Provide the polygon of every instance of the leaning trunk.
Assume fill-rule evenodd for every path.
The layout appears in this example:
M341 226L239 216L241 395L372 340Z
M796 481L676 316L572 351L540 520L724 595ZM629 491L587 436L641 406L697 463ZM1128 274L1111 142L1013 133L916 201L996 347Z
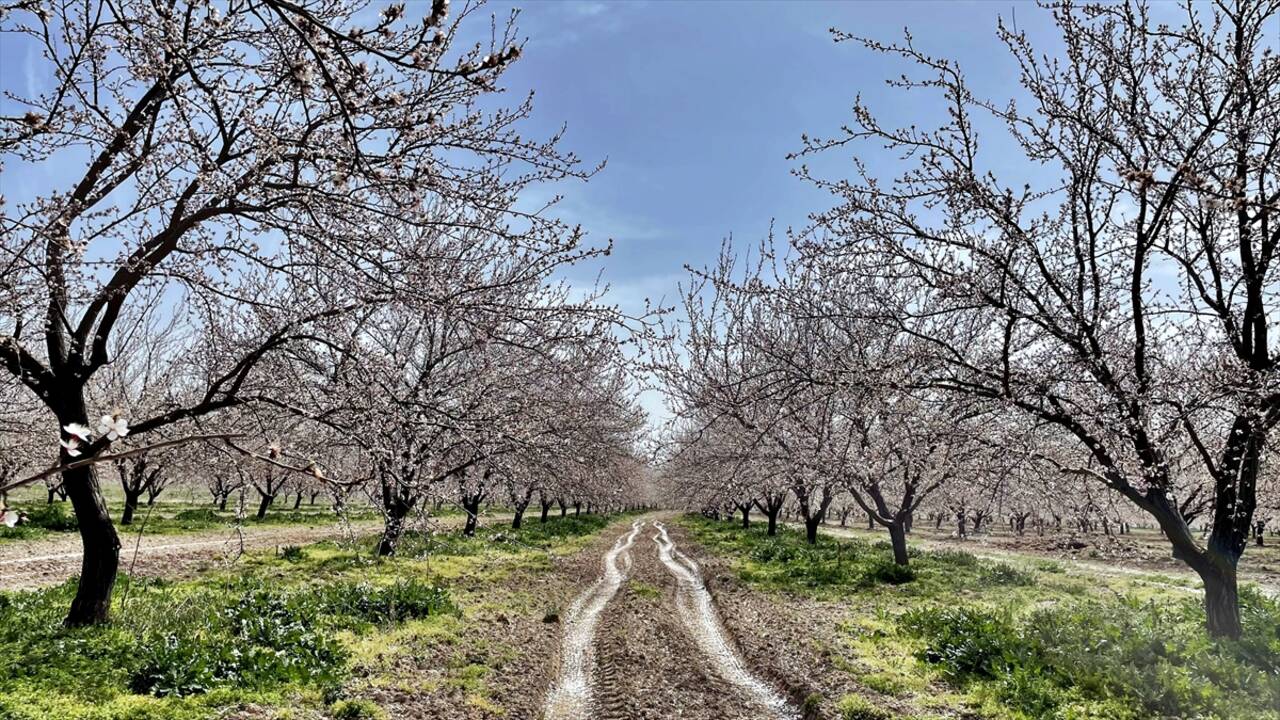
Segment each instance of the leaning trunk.
M268 509L274 500L275 495L262 494L260 503L255 517L259 520L264 519Z
M69 626L83 626L106 622L109 618L111 598L118 568L120 543L99 488L96 475L91 466L84 466L63 472L64 487L75 511L83 548L82 565L76 593L65 622Z

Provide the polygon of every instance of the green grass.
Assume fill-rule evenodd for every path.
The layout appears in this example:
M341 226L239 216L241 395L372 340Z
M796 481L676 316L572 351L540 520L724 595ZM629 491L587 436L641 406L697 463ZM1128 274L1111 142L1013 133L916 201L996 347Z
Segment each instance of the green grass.
M152 508L140 507L131 525L123 526L118 524L120 508L111 508L112 516L117 522L117 530L123 536L140 534L153 535L169 535L230 528L241 522L246 526L325 525L336 523L337 516L326 507L304 505L295 511L290 506L271 510L260 520L251 514L240 522L232 511L218 511L210 506L159 503ZM68 502L47 503L16 506L28 514L25 524L12 528L0 528L0 540L29 540L60 533L76 533L78 525ZM349 521L376 520L377 514L367 508L361 508L345 513Z
M990 562L961 551L912 552L909 577L885 571L891 555L886 544L821 536L816 546L807 546L802 533L782 528L777 537L768 537L761 528L745 531L724 523L689 516L684 521L707 548L729 558L742 580L763 590L847 600L848 619L836 630L843 650L835 665L873 692L909 701L917 708L1008 720L1195 718L1258 720L1280 718L1280 604L1247 587L1243 593L1245 634L1241 641L1211 641L1203 627L1203 610L1197 595L1164 593L1157 596L1137 578L1098 578L1092 583L1064 574L1061 565L1050 561ZM834 708L841 718L874 718L877 705L855 695L842 698Z
M421 657L427 647L457 641L467 621L461 596L480 603L475 583L496 581L514 568L551 568L548 553L563 553L582 546L610 521L591 515L531 523L521 530L483 528L476 539L452 533L407 537L399 558L373 558L373 537L349 547L330 542L247 556L236 568L178 582L121 578L116 591L112 624L68 630L60 624L74 591L74 582L38 591L0 593L0 718L20 720L202 720L248 704L285 711L296 707L347 718L379 718L381 709L366 700L346 695L354 683L393 683L401 676L404 657ZM449 683L475 704L484 704L488 669L474 658L463 658L448 673Z

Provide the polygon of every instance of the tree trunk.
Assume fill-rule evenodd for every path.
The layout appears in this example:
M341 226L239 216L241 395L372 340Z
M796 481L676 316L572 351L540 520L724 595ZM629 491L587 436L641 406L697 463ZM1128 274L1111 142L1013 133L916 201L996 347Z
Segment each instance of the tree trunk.
M478 526L478 517L481 501L480 497L470 502L464 498L463 501L463 507L466 514L466 523L464 527L463 535L467 537L474 537Z
M397 502L385 509L386 513L384 528L377 550L378 557L386 557L394 554L403 532L404 520L410 510L409 506Z
M548 516L549 510L554 503L544 501L540 501L541 512L540 515L540 523L546 523L548 520Z
M274 500L275 496L273 495L260 494L261 496L261 500L255 517L259 520L264 519L268 509Z
M560 517L565 517L567 513L567 505L563 500L559 500L558 503L560 511Z
M102 623L108 621L112 593L118 569L120 542L101 493L92 466L85 466L63 472L64 487L75 511L83 548L82 566L76 594L71 604L65 624L72 627Z
M749 529L750 521L749 517L750 511L750 504L745 506L738 506L742 516L742 529Z
M292 509L296 511L300 508L301 503L303 495L300 490L296 495L294 504Z
M511 525L513 529L520 529L521 527L523 515L527 506L527 502L526 504L516 506Z
M1205 587L1205 606L1208 630L1211 636L1238 639L1242 633L1239 603L1237 576L1235 568L1228 570L1213 571L1200 573Z
M123 526L128 526L132 524L139 502L141 496L141 492L135 493L125 490L125 502L120 523Z
M768 522L767 527L767 535L772 536L776 536L777 532L777 522L780 508L775 509L766 509L766 513Z
M227 504L229 497L229 493L223 493L218 499L218 507L219 511L225 512L227 508Z
M900 521L895 521L887 526L891 541L895 564L902 566L908 566L909 560L907 549L905 525Z
M52 487L47 488L47 504L52 505L54 501L56 493L56 489Z
M573 503L574 511L575 516L579 515L581 511L581 504L582 503L578 502Z
M822 520L822 513L818 513L813 516L805 518L804 521L807 543L815 546L818 535L819 526Z

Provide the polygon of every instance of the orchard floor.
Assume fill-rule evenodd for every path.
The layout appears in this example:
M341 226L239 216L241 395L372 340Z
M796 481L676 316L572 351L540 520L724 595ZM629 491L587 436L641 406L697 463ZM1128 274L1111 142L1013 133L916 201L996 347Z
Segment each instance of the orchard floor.
M1177 710L1200 702L1198 718L1280 718L1280 687L1273 675L1228 687L1205 678L1244 667L1225 654L1202 676L1186 657L1213 655L1195 640L1195 620L1186 614L1190 589L1181 579L1151 571L1109 574L1024 552L1008 563L998 548L988 560L963 552L917 548L909 578L895 572L882 545L824 537L811 549L793 529L768 539L758 526L745 533L732 524L664 513L610 517L530 518L518 532L493 519L476 538L462 539L452 521L405 540L398 558L371 559L372 536L315 542L300 527L270 528L231 566L199 557L174 560L154 545L156 580L135 580L111 627L66 631L57 624L71 587L0 593L0 717L22 720L375 720L409 718L428 720L887 720L894 718L1133 720L1193 716ZM1140 660L1133 677L1158 676L1169 688L1094 687L1065 672L1050 685L1035 685L1045 667L1019 667L1034 658L1005 657L1011 671L1033 673L1012 685L983 664L952 674L929 651L935 640L908 629L913 612L953 621L950 611L966 607L988 619L961 632L961 656L1034 640L1018 622L1034 612L1060 610L1064 668L1083 656L1109 675ZM1250 660L1280 668L1280 611L1269 605L1271 642L1252 642ZM1150 630L1152 616L1169 639L1154 655L1124 638ZM1130 620L1138 624L1104 637L1131 656L1110 651L1092 635ZM143 543L215 542L219 538L143 536ZM285 626L284 633L257 624L259 614ZM1150 703L1169 703L1164 715L1150 712ZM265 648L269 662L246 663Z
M1158 531L1140 527L1127 534L1108 536L1100 532L1084 534L1066 531L1047 531L1041 536L1030 530L1021 535L1000 529L971 534L965 538L959 538L944 527L941 531L927 525L915 528L909 543L924 549L954 549L967 551L985 559L1026 563L1045 558L1062 562L1069 572L1087 576L1114 576L1127 577L1137 584L1147 584L1155 588L1198 592L1202 587L1198 577L1182 562L1172 557L1170 547ZM1280 596L1280 537L1266 536L1263 547L1250 543L1238 564L1241 584L1253 584L1271 596ZM862 539L870 541L888 540L888 534L882 529L868 530L863 526L827 524L821 530L835 537Z

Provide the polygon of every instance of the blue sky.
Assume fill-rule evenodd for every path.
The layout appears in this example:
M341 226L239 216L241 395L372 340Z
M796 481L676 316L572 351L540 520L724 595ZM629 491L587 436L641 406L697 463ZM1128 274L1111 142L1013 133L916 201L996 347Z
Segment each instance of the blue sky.
M514 95L536 91L532 133L546 135L567 124L566 146L589 162L608 160L604 170L588 182L555 187L566 198L556 212L586 229L597 243L613 238L615 253L601 264L575 268L568 277L589 284L600 274L611 287L610 298L628 312L640 310L644 299L676 303L685 263L697 267L713 262L725 237L751 245L770 232L804 227L809 213L829 208L831 197L790 173L798 164L785 156L801 148L801 135L831 136L850 118L853 101L860 94L890 125L941 123L936 95L906 96L884 85L909 67L851 43L835 44L828 30L833 27L878 40L899 40L908 26L919 49L962 62L977 93L1005 99L1018 93L1016 69L995 33L998 17L1015 18L1020 29L1053 45L1054 31L1049 16L1030 2L1002 1L691 2L499 0L484 9L501 17L516 7L526 52L502 83ZM806 161L823 175L842 176L850 171L848 152ZM640 400L656 425L668 416L659 392L645 391Z
M521 9L519 24L526 52L503 82L513 94L535 89L535 116L529 130L546 135L567 123L565 145L589 161L608 160L605 170L588 182L555 188L567 196L559 211L564 218L581 223L598 243L613 237L616 252L604 265L604 277L613 287L613 298L630 310L644 297L673 299L686 262L697 267L712 261L726 235L750 244L767 234L772 220L779 231L805 225L807 213L827 208L830 197L790 174L796 163L785 156L800 148L800 134L831 135L847 120L857 93L895 122L937 123L935 98L905 99L883 83L907 67L848 43L834 44L827 29L834 27L877 39L896 40L909 25L919 48L959 60L969 71L976 89L1003 98L1018 90L1014 69L995 33L997 18L1015 13L1020 27L1038 35L1051 28L1046 14L1030 3L941 1L782 2L512 2L500 1L485 7L501 17L513 7ZM836 154L809 163L828 174L847 173L847 157ZM598 267L578 268L578 279L594 279Z

